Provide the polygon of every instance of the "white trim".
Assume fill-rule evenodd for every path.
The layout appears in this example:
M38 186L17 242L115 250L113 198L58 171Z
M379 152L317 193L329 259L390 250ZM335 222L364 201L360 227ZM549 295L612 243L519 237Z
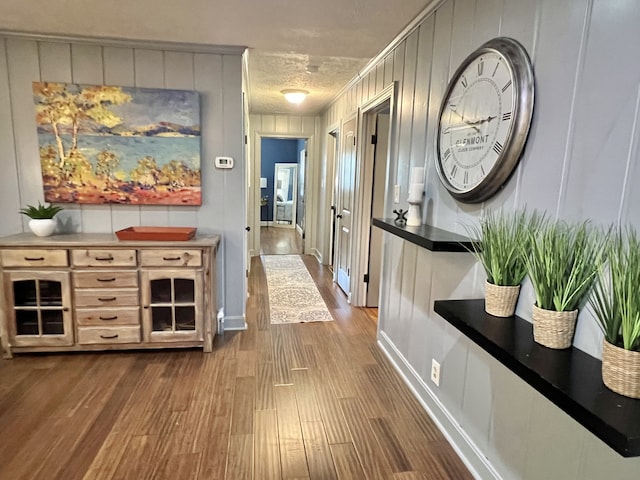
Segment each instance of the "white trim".
M28 40L67 43L134 48L157 50L190 52L191 53L203 53L229 55L242 55L248 46L224 45L213 45L193 43L185 43L161 41L138 40L132 39L121 39L109 37L92 37L69 35L62 35L5 30L0 30L0 36L24 39Z
M223 321L224 323L224 331L232 331L247 330L247 326L244 314L243 316L225 316Z
M315 142L315 133L281 133L269 131L258 130L254 130L250 128L249 141L253 141L253 150L250 163L253 170L253 177L254 181L251 189L254 193L254 220L251 226L255 231L253 246L255 251L261 251L260 237L258 228L261 224L260 215L260 205L261 189L259 188L261 165L262 158L261 143L263 138L290 139L301 139L307 141L307 146L308 156L307 165L316 160L315 155L319 155ZM305 201L305 215L315 207L315 199L311 194ZM315 181L315 177L312 171L309 171L307 177L307 184L310 185ZM273 219L269 226L272 227L276 225ZM315 119L315 116L301 116L300 118L310 117ZM261 117L261 114L255 114L256 117Z
M408 387L467 467L475 479L491 479L498 480L502 478L484 455L445 407L395 346L384 332L378 331L378 345Z
M367 283L364 282L364 276L368 269L370 232L369 216L371 211L373 173L371 157L373 150L368 139L372 133L367 116L389 100L389 107L390 122L389 139L391 139L391 126L396 118L395 111L395 103L396 81L392 83L361 107L358 120L358 139L356 169L357 175L354 187L354 216L352 222L351 289L353 306L366 306ZM387 172L385 191L389 191L388 186L388 180L389 172ZM386 156L389 163L391 150L389 149ZM390 140L387 148L391 146Z
M315 257L319 264L323 265L323 257L321 253L317 248L313 248L311 254L312 255Z
M302 227L296 223L295 228L296 228L296 232L302 237L303 233Z

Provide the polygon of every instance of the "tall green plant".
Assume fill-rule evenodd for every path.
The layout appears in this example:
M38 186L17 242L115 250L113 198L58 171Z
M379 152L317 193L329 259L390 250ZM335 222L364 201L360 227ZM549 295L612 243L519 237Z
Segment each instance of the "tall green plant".
M588 222L573 225L562 221L556 221L544 224L538 231L529 232L529 254L525 256L528 274L532 282L538 307L546 310L563 311L572 311L580 306L592 288L606 248L607 237L601 229L589 228Z
M483 266L489 283L502 286L516 286L522 282L527 272L524 256L528 249L529 233L538 229L543 222L543 217L536 212L530 213L524 210L510 214L497 214L489 211L480 221L479 226L466 228L469 235L473 239L471 251Z
M608 264L608 269L601 268L590 301L590 305L608 342L628 350L640 350L640 242L634 229L630 228L625 230L619 229L613 235L607 250Z

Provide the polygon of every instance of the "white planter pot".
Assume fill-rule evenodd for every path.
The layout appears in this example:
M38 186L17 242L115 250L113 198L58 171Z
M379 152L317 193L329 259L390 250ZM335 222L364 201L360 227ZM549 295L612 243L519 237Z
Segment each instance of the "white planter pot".
M29 222L29 227L35 235L40 237L44 237L52 235L55 231L57 224L56 219L31 219Z

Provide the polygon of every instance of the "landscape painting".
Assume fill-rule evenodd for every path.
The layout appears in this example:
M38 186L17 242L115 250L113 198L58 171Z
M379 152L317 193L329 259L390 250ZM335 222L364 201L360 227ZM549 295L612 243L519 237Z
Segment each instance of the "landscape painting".
M57 203L156 205L201 205L200 119L199 96L196 91L82 85L62 83L34 82L33 89L45 201Z

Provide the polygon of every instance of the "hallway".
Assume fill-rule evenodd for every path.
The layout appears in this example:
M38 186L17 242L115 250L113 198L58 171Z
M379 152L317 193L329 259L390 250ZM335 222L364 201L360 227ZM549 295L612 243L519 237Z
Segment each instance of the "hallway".
M260 230L260 237L261 255L267 255L276 254L280 255L287 254L300 254L304 253L304 242L295 228L286 228L270 226L262 226Z
M0 360L0 428L7 433L0 444L0 478L94 479L217 480L309 478L314 479L467 479L472 477L449 445L376 346L375 325L363 310L352 308L331 280L330 272L309 256L302 257L336 321L306 324L270 325L266 282L261 257L253 257L247 313L248 331L229 332L216 338L213 353L205 354L198 350L177 350L39 355L17 355L13 360Z

